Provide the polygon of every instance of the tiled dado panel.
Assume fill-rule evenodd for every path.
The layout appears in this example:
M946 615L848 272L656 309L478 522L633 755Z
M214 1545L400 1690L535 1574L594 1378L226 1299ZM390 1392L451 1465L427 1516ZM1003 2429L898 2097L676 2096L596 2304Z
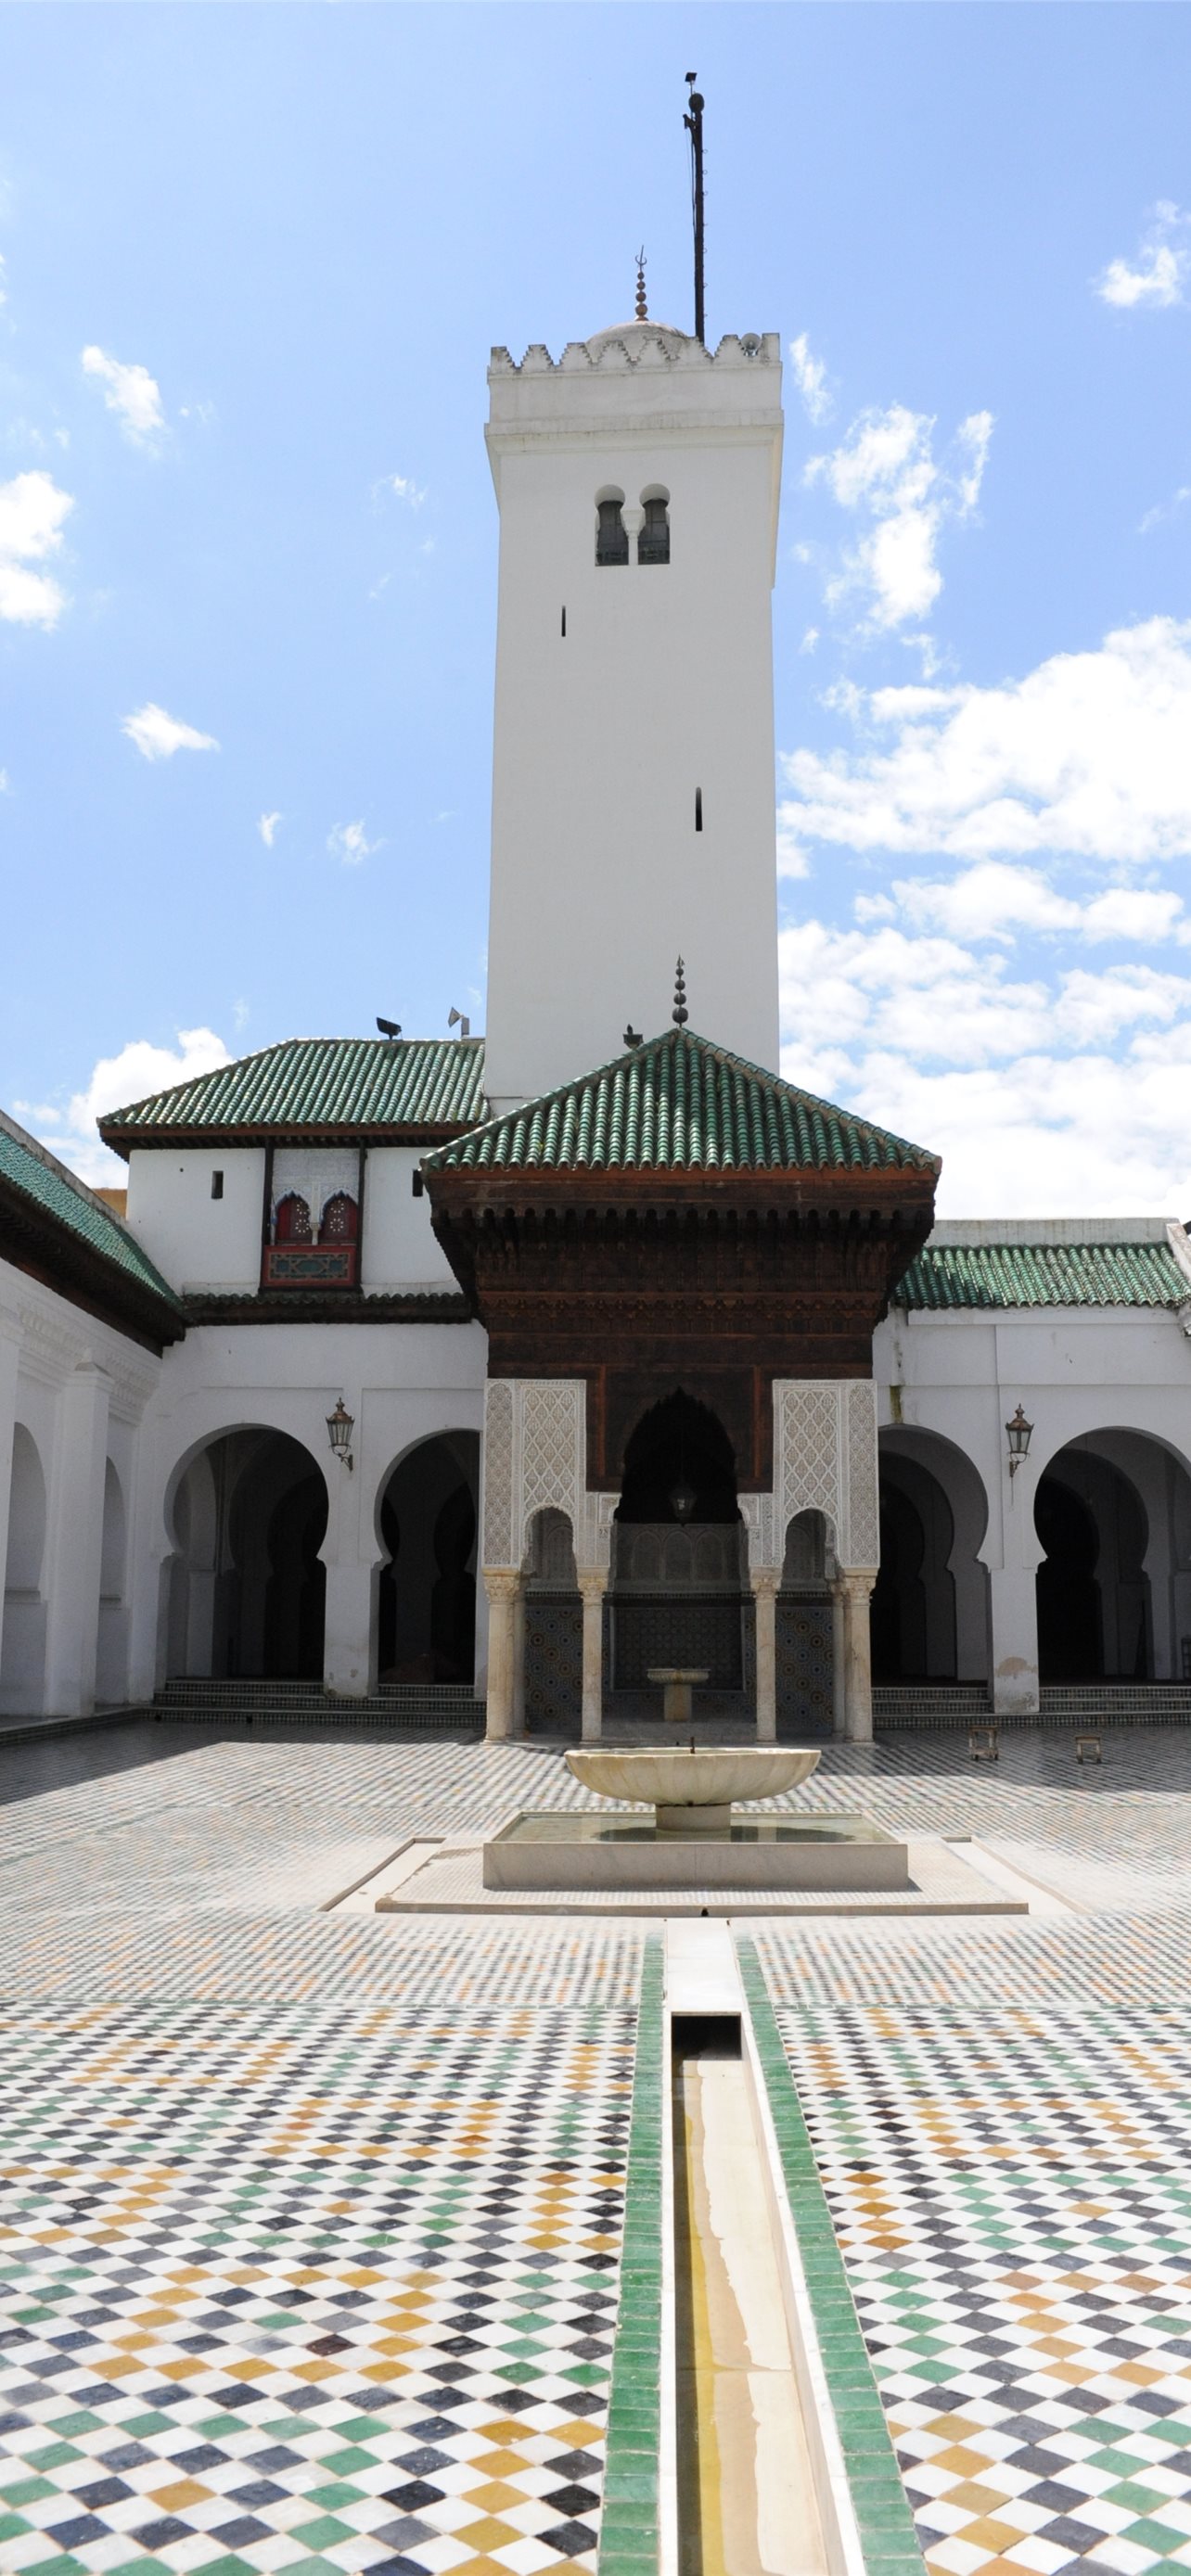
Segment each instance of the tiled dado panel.
M1139 2576L1156 2567L1191 2567L1191 2014L1087 2009L917 2011L905 2004L851 2011L778 2006L776 2012L925 2555L936 2576L987 2576L1009 2568L1047 2576L1082 2568Z
M175 2572L179 2575L362 2576L533 2576L595 2565L614 2320L617 2309L635 2022L633 2008L446 2010L441 2002L417 2014L391 2005L166 2008L147 2005L9 2014L0 2042L0 2568L9 2576Z

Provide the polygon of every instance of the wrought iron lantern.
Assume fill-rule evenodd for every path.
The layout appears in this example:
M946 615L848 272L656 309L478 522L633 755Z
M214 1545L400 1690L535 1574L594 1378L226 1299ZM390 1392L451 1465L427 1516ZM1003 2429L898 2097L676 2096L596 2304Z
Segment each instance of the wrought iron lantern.
M698 1497L683 1472L671 1490L669 1499L676 1518L683 1525L691 1518Z
M341 1394L333 1411L326 1419L329 1441L332 1452L351 1473L354 1469L351 1442L355 1419L347 1410Z
M1033 1425L1026 1417L1020 1401L1013 1416L1006 1425L1009 1455L1009 1474L1011 1480L1028 1454Z

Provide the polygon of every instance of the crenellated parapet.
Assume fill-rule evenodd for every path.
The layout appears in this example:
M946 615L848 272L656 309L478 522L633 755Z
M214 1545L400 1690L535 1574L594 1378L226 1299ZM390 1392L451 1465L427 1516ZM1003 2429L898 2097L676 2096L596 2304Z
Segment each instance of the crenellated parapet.
M658 325L629 324L619 331L602 332L588 341L569 341L556 361L544 344L531 344L519 363L504 346L492 348L488 381L508 376L581 375L599 369L601 373L670 371L772 367L781 369L780 335L774 332L724 335L713 351L689 335Z

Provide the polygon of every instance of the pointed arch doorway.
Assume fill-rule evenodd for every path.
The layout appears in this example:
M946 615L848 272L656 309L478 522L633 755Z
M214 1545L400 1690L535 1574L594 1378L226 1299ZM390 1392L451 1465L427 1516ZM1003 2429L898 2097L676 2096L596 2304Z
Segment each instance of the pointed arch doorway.
M753 1715L753 1621L733 1443L713 1409L679 1386L642 1414L626 1445L621 1494L614 1521L605 1669L611 1673L608 1716L657 1722L659 1689L648 1682L649 1671L668 1666L707 1671L708 1681L696 1691L696 1714L748 1725Z

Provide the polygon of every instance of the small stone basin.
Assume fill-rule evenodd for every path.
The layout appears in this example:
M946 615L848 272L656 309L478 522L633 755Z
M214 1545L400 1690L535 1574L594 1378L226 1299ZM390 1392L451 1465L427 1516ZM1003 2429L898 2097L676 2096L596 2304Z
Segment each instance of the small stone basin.
M587 1788L606 1798L655 1805L657 1833L722 1835L730 1829L732 1802L768 1798L800 1784L814 1772L821 1757L818 1749L745 1746L688 1750L663 1748L635 1750L607 1747L569 1751L565 1757L572 1774Z

